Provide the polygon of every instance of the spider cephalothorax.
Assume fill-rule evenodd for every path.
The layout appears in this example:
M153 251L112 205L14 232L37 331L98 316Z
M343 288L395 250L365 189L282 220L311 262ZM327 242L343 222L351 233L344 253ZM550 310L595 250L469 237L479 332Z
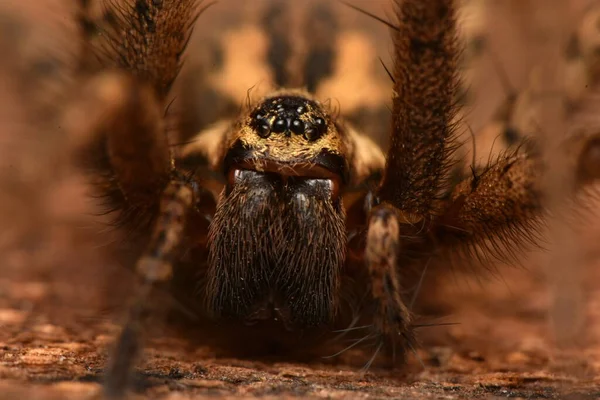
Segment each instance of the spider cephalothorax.
M443 258L445 263L463 255L481 259L509 254L534 232L541 213L540 160L522 150L504 153L486 167L472 171L457 182L451 178L452 155L456 147L456 103L458 95L456 21L453 0L394 0L397 22L391 26L394 49L394 68L389 72L394 90L388 154L305 90L282 89L206 128L176 151L168 143L164 112L169 107L168 94L181 66L180 61L198 11L195 0L138 1L108 11L109 26L101 35L89 37L91 23L83 17L82 24L89 39L83 51L82 72L93 76L76 108L82 110L84 128L95 136L86 162L93 169L96 187L117 213L116 223L137 235L143 247L136 268L141 282L107 377L110 393L121 393L139 344L138 339L151 290L186 272L194 278L199 313L205 317L236 319L247 325L275 321L292 331L362 322L368 333L354 344L374 340L376 353L400 354L414 343L413 318L402 279L406 270L425 270L430 261ZM309 89L330 72L328 47L324 42L311 45L305 66ZM269 56L278 83L286 86L281 67L287 64L289 45L277 30Z
M223 164L225 171L230 172L232 167L248 168L260 171L280 173L284 175L299 175L333 179L337 188L342 182L347 183L349 172L349 164L346 159L349 143L344 131L317 101L308 98L306 94L298 93L282 94L264 99L250 112L236 123L227 136L225 144L227 150Z

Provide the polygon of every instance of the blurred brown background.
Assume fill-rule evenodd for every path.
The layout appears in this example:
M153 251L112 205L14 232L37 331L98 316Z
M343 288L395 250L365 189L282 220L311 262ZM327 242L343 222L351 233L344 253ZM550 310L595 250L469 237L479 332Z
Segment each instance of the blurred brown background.
M62 124L78 45L73 20L74 0L5 1L0 2L0 263L0 398L82 398L95 395L107 349L117 328L128 290L129 273L112 256L110 243L115 240L86 191L82 173L73 167L71 142ZM159 335L151 344L141 367L149 381L143 388L150 397L189 398L196 396L291 396L385 398L398 396L428 398L500 397L553 398L569 394L590 398L600 397L600 216L590 211L580 229L550 233L546 252L536 251L523 255L522 267L498 266L495 273L468 277L458 272L437 279L444 283L432 297L443 299L448 321L459 324L421 330L424 346L419 352L423 367L414 359L409 374L375 369L363 377L354 368L321 364L269 363L215 358L209 348L191 348L169 335ZM507 96L497 69L499 63L515 91L528 87L534 66L552 65L551 57L563 49L561 41L576 28L584 10L595 2L591 0L462 0L467 11L463 25L485 36L486 47L465 72L475 99L466 116L471 127L478 133ZM182 98L193 96L195 86L209 84L243 102L249 89L268 80L254 61L260 57L261 43L255 24L266 1L223 0L209 9L200 19L188 52L188 60L178 87L193 89ZM323 91L348 109L359 103L384 103L391 93L377 56L389 66L391 46L385 26L334 1L333 6L340 17L342 72L355 87L330 82ZM381 16L391 15L389 1L354 0L355 4ZM225 68L216 68L214 45L221 45ZM380 131L372 134L384 144ZM190 126L207 122L191 119ZM547 128L545 135L561 135ZM483 149L493 145L481 139Z

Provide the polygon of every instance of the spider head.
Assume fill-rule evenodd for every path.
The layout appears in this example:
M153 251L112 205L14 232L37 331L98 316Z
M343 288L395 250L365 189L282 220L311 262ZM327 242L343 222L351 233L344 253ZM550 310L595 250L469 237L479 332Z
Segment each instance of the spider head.
M223 165L231 183L233 170L244 169L276 173L285 176L296 176L329 179L333 181L337 189L348 180L349 166L346 158L347 148L341 129L325 107L306 93L286 90L264 99L243 115L233 133Z

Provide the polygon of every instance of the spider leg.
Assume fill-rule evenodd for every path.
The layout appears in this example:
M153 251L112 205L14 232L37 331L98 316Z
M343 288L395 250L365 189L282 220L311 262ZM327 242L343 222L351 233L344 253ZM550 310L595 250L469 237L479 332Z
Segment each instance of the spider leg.
M388 202L400 210L408 220L427 222L436 211L439 195L445 188L450 165L450 156L456 146L453 119L456 112L457 72L457 58L456 19L453 0L434 0L426 2L416 0L396 1L395 8L397 24L392 30L394 49L394 65L393 69L394 85L392 124L390 143L383 179L377 193L379 200Z
M383 340L391 345L394 353L396 344L401 343L400 352L413 345L410 312L401 298L399 261L407 236L424 235L439 206L440 194L445 188L450 165L449 158L453 150L454 131L452 122L454 117L457 82L456 16L452 0L405 0L395 2L396 25L391 25L394 47L394 67L392 71L394 86L392 125L390 143L382 182L375 194L375 206L370 210L365 256L370 282L371 294L377 310L374 316L374 328Z
M77 147L83 147L80 162L89 174L98 197L103 198L109 211L119 211L114 225L123 225L132 230L149 228L159 208L160 194L170 179L172 165L170 149L164 130L163 112L154 93L148 86L139 82L123 73L110 73L106 72L94 77L81 90L68 119Z
M448 256L451 263L456 256L470 256L460 258L466 263L470 257L488 262L490 258L504 261L509 258L518 263L516 252L539 242L540 238L538 233L542 224L543 194L541 175L541 161L534 155L529 155L520 149L512 153L501 155L496 162L480 172L476 172L456 186L450 194L445 212L434 220L425 247L434 249L438 256Z
M71 132L90 134L93 139L83 138L87 145L84 162L92 176L95 188L117 215L114 225L123 226L137 237L127 237L129 242L137 240L145 248L136 264L137 285L122 332L118 338L105 378L105 394L111 398L121 398L127 389L132 368L142 346L145 318L149 311L149 302L155 289L170 282L173 272L173 263L179 255L189 226L195 226L203 217L199 211L206 191L193 173L185 174L177 170L168 140L165 116L169 103L167 96L174 81L181 68L181 56L188 42L194 22L200 11L195 0L138 0L122 3L108 2L105 17L109 24L99 28L102 34L90 41L89 19L79 16L84 41L89 48L81 54L87 60L92 52L98 63L81 62L81 73L92 77L80 90L81 96L73 106L68 121ZM84 14L89 1L79 0Z
M174 168L164 130L163 114L152 90L146 85L137 83L134 79L119 73L105 73L93 79L84 90L71 120L71 131L91 133L94 137L92 144L87 150L85 159L90 171L96 191L105 198L116 215L115 225L132 231L127 239L129 244L138 244L144 248L135 266L137 281L125 323L116 343L105 377L105 393L111 398L118 398L126 391L133 363L138 359L144 334L144 323L149 312L153 292L169 283L173 274L173 264L182 250L189 226L196 226L203 217L200 212L201 202L207 191L193 175L180 173Z
M410 325L412 320L410 312L400 296L401 290L399 275L397 268L401 247L401 214L397 208L387 203L384 203L372 209L370 216L367 234L367 244L365 252L365 259L371 284L371 295L375 310L373 320L373 328L379 340L392 348L394 354L396 354L395 347L397 343L402 343L400 350L401 355L406 347L410 347L414 341Z
M173 273L173 265L184 236L187 218L193 209L194 201L197 197L195 191L197 187L184 179L175 177L167 186L161 195L160 211L149 243L146 250L136 264L138 283L133 299L128 311L127 319L117 340L113 355L106 371L104 391L109 398L116 398L121 397L128 387L129 379L133 366L139 355L143 342L145 317L150 311L149 303L154 289L159 286L169 282Z
M595 116L598 104L597 88L591 88L576 111L568 115L567 136L560 141L560 151L565 153L565 162L560 171L544 162L537 144L525 141L518 150L506 152L490 163L481 171L473 170L472 175L456 186L447 199L443 213L434 219L424 248L432 248L447 260L453 261L458 256L472 256L487 262L490 258L520 262L516 256L524 248L539 245L541 227L546 208L551 208L552 213L586 210L596 194L597 183L600 176L600 137ZM547 204L549 188L544 184L543 174L563 174L566 192L559 195L566 201L559 209L557 204ZM468 266L469 257L460 257ZM578 224L583 221L571 221Z

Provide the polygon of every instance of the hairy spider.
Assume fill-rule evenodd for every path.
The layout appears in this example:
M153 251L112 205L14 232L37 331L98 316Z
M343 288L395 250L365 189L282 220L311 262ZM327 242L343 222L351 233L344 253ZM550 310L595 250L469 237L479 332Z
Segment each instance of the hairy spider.
M206 321L221 318L243 333L246 326L260 327L264 339L313 333L320 340L335 328L364 327L368 334L354 344L367 341L375 344L375 356L381 352L400 356L415 344L414 319L406 290L408 271L423 271L433 258L446 260L459 256L482 258L508 255L534 236L542 213L541 160L521 149L505 153L456 182L451 172L457 147L458 47L455 8L452 0L394 0L395 23L388 23L393 40L393 67L389 72L394 92L387 153L370 140L368 132L360 132L314 94L318 81L328 73L327 44L311 41L300 79L287 71L290 49L284 37L285 27L277 24L278 2L266 22L274 40L268 54L279 89L257 101L250 101L234 118L216 122L179 147L168 144L166 113L170 105L169 93L182 65L181 59L195 22L204 9L196 0L136 0L121 4L109 1L100 30L88 17L89 0L82 0L79 18L85 38L79 70L85 83L77 108L85 117L85 130L95 137L86 152L86 165L92 169L94 186L107 200L118 224L143 248L135 266L140 281L107 376L107 393L121 395L139 348L148 302L156 287L172 285L178 296L188 287L189 302Z

